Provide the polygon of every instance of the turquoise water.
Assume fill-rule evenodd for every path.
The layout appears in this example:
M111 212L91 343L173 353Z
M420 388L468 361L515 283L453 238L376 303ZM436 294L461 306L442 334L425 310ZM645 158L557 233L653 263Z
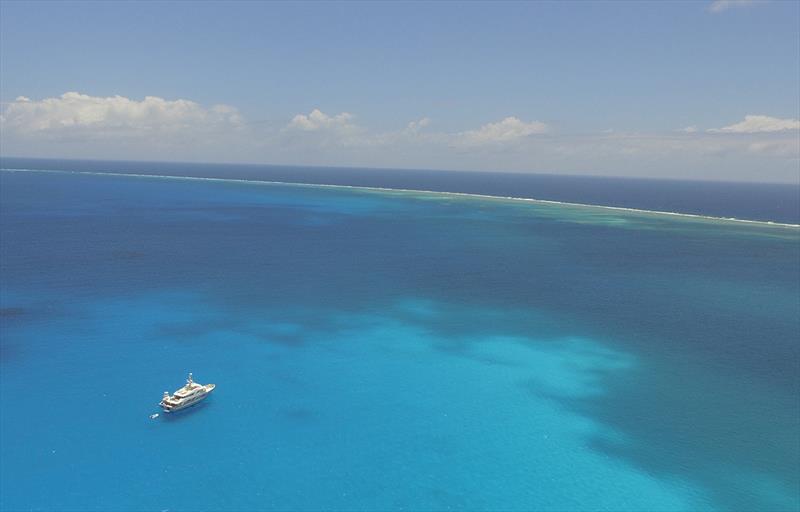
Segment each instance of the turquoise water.
M5 510L475 510L798 510L800 506L800 228L441 194L134 177L2 172L0 176L0 371L0 509ZM189 370L199 382L218 384L211 398L186 412L149 419L163 391L178 388Z

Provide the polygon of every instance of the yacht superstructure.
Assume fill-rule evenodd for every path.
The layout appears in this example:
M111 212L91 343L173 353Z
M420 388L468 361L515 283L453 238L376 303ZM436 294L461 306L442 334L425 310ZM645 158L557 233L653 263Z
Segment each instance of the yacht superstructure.
M189 373L186 384L171 395L165 390L164 395L159 404L165 412L171 412L185 408L195 404L206 398L215 388L215 384L207 384L203 385L193 381L192 373Z

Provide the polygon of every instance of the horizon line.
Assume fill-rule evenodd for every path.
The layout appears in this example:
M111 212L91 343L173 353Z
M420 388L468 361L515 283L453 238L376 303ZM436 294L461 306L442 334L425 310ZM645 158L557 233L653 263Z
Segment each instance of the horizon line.
M269 163L243 162L201 161L173 160L142 160L60 157L42 157L12 156L0 154L0 161L4 159L60 161L75 162L92 162L166 164L212 165L248 166L325 169L340 169L398 171L424 171L438 173L476 173L545 176L571 177L609 179L626 179L648 181L696 182L715 183L763 184L772 185L791 185L800 187L800 179L796 181L765 181L725 179L661 177L643 176L633 176L610 174L586 174L567 172L555 172L496 170L475 170L432 168L412 167L399 167L336 165Z

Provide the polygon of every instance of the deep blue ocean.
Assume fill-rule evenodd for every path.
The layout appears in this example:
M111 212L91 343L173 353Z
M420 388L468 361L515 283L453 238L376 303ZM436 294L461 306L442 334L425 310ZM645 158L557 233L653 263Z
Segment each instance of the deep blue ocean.
M435 193L114 175L0 171L0 510L89 511L425 510L793 511L800 506L800 228L608 209ZM499 175L481 187L477 175L459 178L386 171L384 181L348 183L354 176L321 169L274 169L249 177L239 167L224 177L306 182L321 173L346 184L434 189L433 181L460 191L798 223L796 186L700 183L586 179L570 191L568 178ZM47 166L3 159L2 167L214 176L223 165L48 162ZM180 388L190 370L198 382L218 385L210 399L186 411L151 419L163 391Z
M756 183L678 180L512 173L320 167L301 167L266 165L218 164L37 159L1 157L0 168L65 170L72 171L203 177L315 184L325 184L477 194L504 197L526 198L708 216L800 224L800 170L796 183Z

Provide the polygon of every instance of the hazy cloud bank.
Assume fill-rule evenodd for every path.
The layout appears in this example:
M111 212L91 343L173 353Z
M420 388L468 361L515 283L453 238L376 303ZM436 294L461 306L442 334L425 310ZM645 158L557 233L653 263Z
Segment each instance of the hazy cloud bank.
M242 118L235 107L224 105L217 105L205 108L190 100L179 99L170 101L150 95L139 101L120 96L99 97L67 91L62 96L35 101L21 96L9 104L0 117L3 129L18 134L58 137L63 135L106 138L118 136L125 137L147 136L183 130L228 129L240 127Z
M800 155L800 120L749 114L743 120L717 128L704 128L693 125L667 133L643 133L620 130L580 134L556 128L542 121L522 119L512 115L465 130L449 132L436 129L436 120L425 116L405 123L395 130L375 131L357 123L357 116L349 112L330 114L318 108L275 124L248 123L235 107L223 104L207 107L186 99L169 100L153 96L138 100L118 96L100 97L72 92L39 101L21 97L6 105L0 117L3 153L7 155L52 157L250 162L307 165L432 168L623 175L688 177L725 179L729 175L739 179L797 181Z

